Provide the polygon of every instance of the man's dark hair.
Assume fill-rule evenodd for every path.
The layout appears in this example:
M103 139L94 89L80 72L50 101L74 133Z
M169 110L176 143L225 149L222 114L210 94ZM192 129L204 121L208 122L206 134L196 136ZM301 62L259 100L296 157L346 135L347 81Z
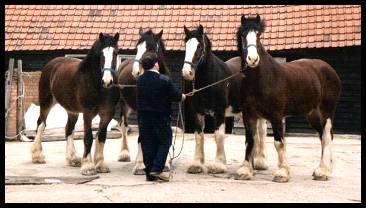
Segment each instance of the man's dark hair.
M157 61L157 57L156 53L145 53L145 54L142 58L141 63L144 70L148 70L152 68L153 68L153 67Z

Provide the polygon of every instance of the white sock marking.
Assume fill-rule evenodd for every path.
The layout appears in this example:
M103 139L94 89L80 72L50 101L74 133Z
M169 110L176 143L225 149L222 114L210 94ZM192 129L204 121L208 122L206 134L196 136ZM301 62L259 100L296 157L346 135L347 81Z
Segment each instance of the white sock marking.
M216 159L214 159L218 162L221 162L226 163L226 159L224 146L225 132L225 125L224 123L220 125L218 130L215 131L215 140L217 147L216 155Z
M331 159L332 161L332 157L331 144L332 146L331 132L332 124L330 119L329 118L326 120L326 124L323 131L322 140L322 159L321 165L322 163L326 166L327 170L328 168L330 169L332 168Z

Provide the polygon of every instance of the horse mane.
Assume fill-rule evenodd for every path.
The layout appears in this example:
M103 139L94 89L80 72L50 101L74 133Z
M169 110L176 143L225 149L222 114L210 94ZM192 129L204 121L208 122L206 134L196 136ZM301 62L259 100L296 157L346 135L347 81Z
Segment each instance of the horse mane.
M99 60L100 59L96 58L97 54L96 52L100 46L100 42L99 37L93 44L91 48L88 52L85 58L81 61L79 65L79 69L82 69L80 70L90 67L94 67L98 66L98 64L94 62L99 61Z
M102 46L102 44L99 38L99 36L95 42L94 42L92 46L89 50L86 56L81 62L79 66L79 69L83 69L82 70L86 68L98 67L99 65L99 60L98 55L99 57L98 51ZM113 37L106 33L104 33L104 38L103 42L107 45L108 45L112 46L116 44L113 41Z
M168 75L166 76L170 76L170 71L166 63L164 53L165 55L165 51L166 51L163 39L161 38L159 41L159 43L161 50L159 50L158 62L159 64L159 71L163 74Z
M197 29L190 31L190 35L186 35L185 39L183 40L186 42L190 39L194 37L200 42L202 41L202 36L200 35L198 30L199 26L197 26ZM206 41L205 40L206 47L206 51L208 52L212 52L212 45L211 41L208 37L206 33L203 33Z
M159 49L158 56L159 70L161 73L169 76L170 75L170 71L166 63L164 55L166 51L166 50L163 38L161 37L158 41L159 47L160 51ZM155 42L154 38L155 32L154 34L150 28L147 31L142 34L136 45L137 45L144 41L149 42Z

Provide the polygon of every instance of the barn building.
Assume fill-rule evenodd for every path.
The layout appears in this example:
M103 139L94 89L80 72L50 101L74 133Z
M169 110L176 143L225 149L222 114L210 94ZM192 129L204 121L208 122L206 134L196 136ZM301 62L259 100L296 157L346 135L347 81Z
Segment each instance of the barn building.
M191 28L201 23L213 45L212 49L216 55L225 61L238 55L236 45L236 31L240 23L240 18L242 14L251 15L260 14L267 24L266 30L262 36L262 42L271 55L287 62L301 58L316 58L323 59L334 67L342 80L342 90L340 102L337 109L334 122L334 133L361 133L361 5L304 5L298 6L266 5L217 5L213 6L202 5L88 5L5 5L5 72L8 68L8 62L10 58L21 59L23 63L23 80L25 84L24 111L33 103L38 104L38 81L42 67L51 59L60 56L83 57L101 32L110 33L120 32L118 63L135 55L139 28L151 28L155 33L164 30L163 37L167 51L166 58L171 71L173 80L180 89L188 88L189 83L183 81L181 75L181 68L183 64L185 51L183 25ZM288 117L286 121L286 132L314 132L307 123L305 119L300 117ZM16 111L14 99L17 95L16 84L13 84L11 101L13 108L9 113L8 132L9 136L15 135ZM189 108L184 105L187 132L191 132L193 128L193 123ZM206 131L211 131L210 119L207 118ZM133 116L130 123L135 122Z

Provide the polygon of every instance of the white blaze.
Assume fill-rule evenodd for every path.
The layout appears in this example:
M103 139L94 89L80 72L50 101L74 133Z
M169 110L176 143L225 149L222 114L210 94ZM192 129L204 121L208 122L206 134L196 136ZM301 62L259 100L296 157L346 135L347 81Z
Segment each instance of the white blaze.
M190 62L192 62L194 55L197 49L197 47L199 43L197 39L195 38L191 38L186 42L186 46L185 59L183 60ZM182 71L182 75L185 77L190 75L191 69L191 65L184 63Z
M113 51L114 51L113 47L108 47L104 49L103 48L103 53L105 60L104 64L104 68L110 68L112 67L113 55ZM107 70L105 71L104 71L102 79L106 87L109 83L113 82L113 77L111 71Z
M135 60L140 60L142 56L146 51L147 50L146 47L146 43L145 41L143 42L138 45L137 46L137 53L135 57ZM133 65L132 75L135 77L139 76L140 74L139 75L140 70L140 66L139 62L137 62L135 61Z
M104 67L105 68L111 68L113 59L113 51L114 51L113 47L108 47L103 49L103 54L105 58Z
M259 61L259 56L256 47L255 47L252 46L247 48L247 55L246 60L247 62L250 67L255 67L258 65ZM255 31L249 31L246 38L247 42L247 46L251 45L255 45L256 46L257 34Z

